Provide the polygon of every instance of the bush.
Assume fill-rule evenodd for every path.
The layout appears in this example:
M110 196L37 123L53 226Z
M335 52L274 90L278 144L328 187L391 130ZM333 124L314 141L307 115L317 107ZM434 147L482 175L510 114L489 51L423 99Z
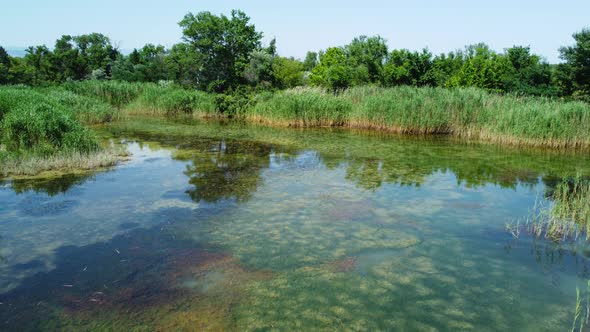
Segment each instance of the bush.
M232 117L242 115L254 104L254 97L252 93L245 88L240 88L223 94L219 94L215 96L215 105L218 112L229 117Z

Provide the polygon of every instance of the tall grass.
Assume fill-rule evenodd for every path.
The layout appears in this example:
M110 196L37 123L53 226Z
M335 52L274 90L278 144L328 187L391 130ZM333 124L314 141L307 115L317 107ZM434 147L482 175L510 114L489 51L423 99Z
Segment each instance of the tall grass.
M95 98L79 95L67 90L59 88L41 88L37 89L21 86L6 86L0 88L0 121L2 121L3 115L13 109L27 105L30 107L42 103L46 103L58 108L65 109L72 114L81 122L85 124L94 124L108 122L119 119L120 113L116 108Z
M272 96L261 100L246 113L246 118L258 122L283 126L345 126L355 128L374 129L413 134L445 134L506 144L540 146L563 148L590 148L590 105L580 102L567 102L545 98L523 97L509 95L503 96L472 88L460 89L401 87L391 88L359 87L347 90L337 95L318 89L303 88L278 92Z
M319 89L296 89L279 92L256 103L252 110L246 113L247 118L263 123L290 126L301 126L305 127L322 126L341 126L345 125L352 109L352 104L349 100L338 97Z
M150 84L145 86L143 92L132 102L124 107L128 114L157 115L191 115L201 117L207 117L216 115L216 109L213 95L201 91L193 90L188 90L172 87L162 87Z
M79 95L94 97L106 102L115 107L121 108L135 100L150 84L142 83L135 83L119 81L109 81L88 80L84 81L67 82L61 86L67 90Z

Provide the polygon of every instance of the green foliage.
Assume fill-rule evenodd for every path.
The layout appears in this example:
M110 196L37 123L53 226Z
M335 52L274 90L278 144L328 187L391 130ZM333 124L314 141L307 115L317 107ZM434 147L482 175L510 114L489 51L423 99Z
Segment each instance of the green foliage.
M306 71L310 72L317 66L318 62L318 54L315 52L308 51L307 53L303 63L304 69Z
M270 88L273 84L274 77L273 76L273 64L276 56L265 50L256 50L250 54L250 61L244 72L244 76L248 83L249 83L253 86L260 86L263 88Z
M320 62L313 70L310 76L310 80L313 85L323 86L334 91L348 88L352 83L352 68L349 67L346 62L346 55L343 49L334 47L328 49L324 52L320 53Z
M384 70L384 86L410 85L417 86L434 85L436 81L428 78L428 74L432 66L432 55L429 51L425 49L420 53L402 49L403 50L394 50L388 55Z
M507 72L504 90L524 95L555 96L559 93L558 89L553 85L552 78L552 70L549 64L542 61L540 57L530 53L530 47L516 46L506 50L506 56L511 66Z
M304 66L301 62L297 60L292 58L276 57L273 62L272 67L272 71L274 84L277 88L282 89L286 89L294 87L303 85L304 73Z
M566 61L566 64L560 67L563 72L560 78L563 80L571 80L568 82L562 82L562 86L564 86L575 96L590 101L590 29L585 29L572 35L576 43L576 45L560 48L561 58Z
M254 103L254 97L252 93L247 88L243 87L239 87L226 93L220 94L215 95L215 102L216 108L219 113L229 117L232 117L244 114Z
M4 84L8 84L11 80L10 75L11 60L10 57L6 51L1 45L0 47L0 85Z
M112 78L115 80L122 80L132 82L156 82L168 79L170 76L168 64L166 63L167 53L166 49L160 45L156 46L151 44L148 44L139 50L135 49L128 57L120 55L114 63L112 70Z
M357 84L368 83L381 83L383 72L383 63L384 63L388 53L388 48L386 42L382 37L378 36L369 37L365 36L359 36L361 37L354 38L352 42L345 47L348 61L351 67L355 68L362 66L368 75L362 77L367 81L361 81L359 80Z
M194 51L198 53L202 67L198 69L195 84L204 90L220 92L244 83L243 72L249 61L250 54L259 47L262 34L256 31L255 26L249 23L250 19L243 11L232 10L231 19L224 15L216 16L207 11L196 14L188 13L179 24L183 31L183 38L185 42L189 43Z
M461 69L450 78L447 86L456 87L476 87L486 89L492 91L503 91L507 73L510 69L510 65L506 57L499 55L493 51L486 45L482 43L468 46L465 53L465 60Z

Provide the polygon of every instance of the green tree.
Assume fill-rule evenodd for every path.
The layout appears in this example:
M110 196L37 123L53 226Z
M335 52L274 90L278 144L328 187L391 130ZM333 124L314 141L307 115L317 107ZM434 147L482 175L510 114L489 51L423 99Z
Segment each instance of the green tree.
M120 55L112 66L112 79L136 82L157 82L161 80L166 80L170 78L168 65L166 60L168 53L164 47L160 45L147 44L139 50L134 49L127 57Z
M276 41L274 38L270 43L269 47L253 51L250 55L250 60L243 73L244 77L252 86L264 88L269 88L274 85L273 64L277 57L276 50Z
M256 31L255 26L249 23L250 19L243 11L232 10L231 19L224 15L217 16L207 12L201 12L195 15L191 13L187 14L179 24L183 31L183 40L191 45L195 52L200 54L202 65L197 71L196 84L203 89L220 92L246 82L243 74L244 70L249 63L251 53L260 47L261 33Z
M24 83L35 85L40 85L49 82L55 81L57 71L54 67L53 53L46 46L42 45L43 46L32 46L27 48L26 53L28 53L24 56L23 69L23 77L26 77Z
M352 85L353 74L351 69L346 60L346 54L342 48L332 47L323 52L320 53L319 58L320 60L318 65L313 70L310 76L310 80L312 84L326 87L334 91L347 88Z
M427 75L431 69L432 65L432 55L426 48L421 52L412 52L405 49L393 50L387 58L387 61L384 68L384 83L386 86L407 85L419 86L430 85L434 85L435 83L431 77Z
M509 62L510 66L506 75L505 85L504 90L508 92L512 92L529 95L543 95L548 96L557 95L558 91L557 87L552 84L552 69L549 64L545 62L537 55L531 54L529 47L515 46L506 50L505 54Z
M192 46L186 43L180 43L172 46L165 60L167 67L168 75L168 79L173 80L179 84L184 86L193 85L197 86L197 79L199 76L199 72L202 65L202 58L194 50Z
M317 65L318 63L318 53L309 51L306 55L304 62L303 61L304 70L311 72Z
M354 38L352 42L345 47L348 62L351 67L355 68L362 66L367 69L360 69L360 70L367 73L368 78L368 82L375 83L381 82L383 69L383 65L387 56L388 50L386 42L382 37L378 36L369 37L365 36L359 36L361 37ZM362 84L366 82L358 82Z
M590 29L584 29L581 31L573 34L573 37L576 43L572 46L563 47L560 49L561 57L565 62L565 65L560 67L560 77L562 81L561 86L567 89L569 87L570 91L574 96L584 98L590 100ZM571 79L571 83L563 82L564 79Z
M10 77L11 59L6 50L1 46L0 47L0 84L6 84L10 83L11 79Z
M478 44L467 46L465 52L465 60L460 70L449 79L448 86L477 87L493 91L504 91L506 78L509 73L510 67L510 63L507 57L491 50L485 43Z
M464 62L464 57L462 51L455 52L450 52L447 54L441 54L433 58L430 68L425 75L424 81L427 82L433 86L439 86L443 87L448 85L449 79L459 72Z
M299 61L293 58L278 57L273 61L272 68L276 88L283 89L292 88L298 86L303 85L304 69L304 65Z

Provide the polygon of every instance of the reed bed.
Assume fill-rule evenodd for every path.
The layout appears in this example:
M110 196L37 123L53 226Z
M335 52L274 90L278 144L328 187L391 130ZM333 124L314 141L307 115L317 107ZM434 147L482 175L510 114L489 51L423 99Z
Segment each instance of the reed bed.
M159 116L166 115L191 115L197 117L210 117L216 115L216 108L213 95L201 91L193 90L188 90L171 87L160 87L156 85L149 85L134 101L124 107L125 113L136 115L155 115Z
M411 134L442 134L503 144L535 146L559 148L590 148L590 105L582 102L569 102L546 98L521 97L512 95L498 95L474 88L460 89L401 87L392 88L358 87L336 94L315 88L302 88L278 92L272 96L260 101L245 113L246 119L270 125L304 127L325 126L340 126L363 129L371 129Z

